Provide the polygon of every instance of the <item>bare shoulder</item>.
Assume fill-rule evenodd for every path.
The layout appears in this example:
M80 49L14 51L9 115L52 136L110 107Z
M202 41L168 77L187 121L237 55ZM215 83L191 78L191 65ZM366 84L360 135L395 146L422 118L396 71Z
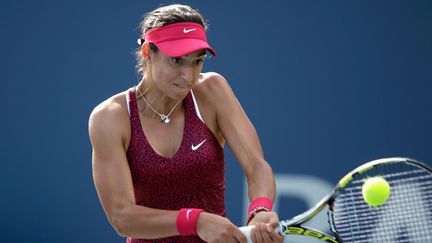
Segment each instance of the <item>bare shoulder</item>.
M198 96L205 97L205 100L209 102L213 101L217 101L222 98L233 93L228 82L221 74L214 72L209 72L207 73L202 73L198 82L194 88L194 92L198 94Z
M208 72L206 73L201 73L200 79L199 80L196 86L197 90L210 91L216 91L225 87L229 85L227 81L221 74L214 72Z
M89 130L90 136L92 143L99 138L104 139L111 138L123 138L126 133L129 126L129 121L126 100L126 91L117 94L109 98L98 105L94 108L90 115L89 120Z

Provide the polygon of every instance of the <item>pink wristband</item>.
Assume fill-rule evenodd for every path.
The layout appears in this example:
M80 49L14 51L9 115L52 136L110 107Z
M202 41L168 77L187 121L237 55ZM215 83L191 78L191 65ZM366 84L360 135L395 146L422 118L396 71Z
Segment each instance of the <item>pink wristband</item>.
M189 208L181 208L179 212L176 219L176 226L178 233L182 236L192 235L196 234L196 228L197 222L199 218L199 214L204 211L203 209Z
M247 224L249 224L249 223L256 214L257 213L263 211L271 211L272 209L272 204L273 204L272 200L266 197L260 197L255 199L251 202L251 203L248 209L248 217Z
M269 210L270 212L272 209L272 204L273 204L272 200L266 197L261 197L254 199L251 203L248 209L248 215L256 208L261 206Z

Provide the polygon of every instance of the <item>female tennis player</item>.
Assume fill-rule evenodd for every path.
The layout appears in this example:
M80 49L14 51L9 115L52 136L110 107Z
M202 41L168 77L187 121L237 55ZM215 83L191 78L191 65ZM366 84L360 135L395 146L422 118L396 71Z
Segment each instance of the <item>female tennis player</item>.
M113 96L100 104L93 110L89 120L89 132L93 150L92 160L94 181L102 205L109 221L118 234L127 238L127 242L135 243L150 242L246 242L246 238L236 226L226 218L224 199L225 184L224 173L224 144L227 143L237 158L247 178L250 202L248 224L256 226L252 234L253 242L281 242L284 238L274 232L279 220L277 214L271 210L275 192L275 183L271 168L265 159L255 130L236 98L227 81L218 73L201 73L207 52L215 56L216 52L207 42L205 20L197 11L186 5L176 4L157 8L145 16L141 24L142 35L139 41L140 47L137 52L138 70L142 77L138 85Z

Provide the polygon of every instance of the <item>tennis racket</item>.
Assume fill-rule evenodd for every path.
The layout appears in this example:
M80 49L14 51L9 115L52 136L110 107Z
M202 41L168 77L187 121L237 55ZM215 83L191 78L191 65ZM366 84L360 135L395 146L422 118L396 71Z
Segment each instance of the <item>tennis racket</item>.
M383 243L387 242L396 243L419 243L432 242L432 169L425 164L412 159L395 157L376 160L363 164L342 178L332 192L325 197L311 209L291 219L280 222L277 232L282 235L300 235L317 238L325 242L339 243L343 242L348 243L352 242L359 243ZM365 202L362 196L362 186L366 178L376 176L383 177L389 183L391 190L388 200L380 206L371 206ZM302 225L323 210L326 210L328 215L329 229L329 234ZM240 228L247 237L251 243L250 232L253 226L249 226Z

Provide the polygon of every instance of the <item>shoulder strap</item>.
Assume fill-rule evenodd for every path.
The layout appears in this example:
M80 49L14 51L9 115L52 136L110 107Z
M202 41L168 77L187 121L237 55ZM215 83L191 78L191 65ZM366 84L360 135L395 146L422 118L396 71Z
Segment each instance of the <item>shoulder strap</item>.
M193 90L189 91L191 92L192 100L193 98L193 103L195 108L196 114L200 120L204 123L204 122L200 113L199 107L196 100L195 96L193 92Z

